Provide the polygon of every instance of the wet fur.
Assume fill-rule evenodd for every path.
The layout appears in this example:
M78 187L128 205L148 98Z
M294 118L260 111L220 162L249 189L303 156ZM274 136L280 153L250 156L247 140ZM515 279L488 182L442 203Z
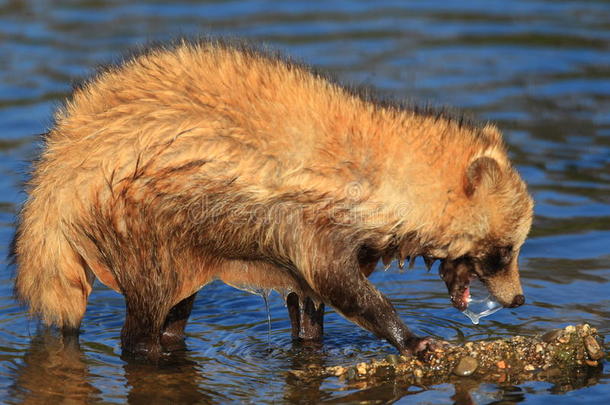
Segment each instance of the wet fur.
M122 340L124 349L158 356L164 339L186 322L195 293L216 277L238 287L286 290L334 306L342 315L395 345L400 351L411 351L419 340L406 328L387 299L366 280L379 260L440 259L448 266L455 260L470 259L468 270L485 280L494 294L507 305L521 290L516 259L531 224L532 202L521 179L509 163L500 134L494 126L478 127L438 114L375 101L369 96L346 88L301 65L245 47L209 41L154 48L104 71L75 89L46 137L44 151L35 165L13 247L18 267L15 292L44 323L78 329L95 278L125 296L127 311ZM490 273L477 264L510 246L510 257L506 264Z

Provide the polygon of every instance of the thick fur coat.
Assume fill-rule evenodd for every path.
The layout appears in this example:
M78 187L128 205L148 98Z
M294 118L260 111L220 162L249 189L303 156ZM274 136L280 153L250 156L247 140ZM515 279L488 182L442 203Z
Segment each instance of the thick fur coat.
M165 335L183 330L195 293L216 277L241 288L274 288L329 305L354 322L388 340L403 352L420 350L421 343L402 322L388 300L366 279L377 262L423 257L428 261L442 259L441 272L457 308L464 306L470 278L479 276L505 306L521 305L523 298L518 276L517 256L531 225L532 202L524 184L508 160L499 130L490 125L478 127L449 118L381 102L345 88L305 67L241 47L211 42L183 43L154 49L103 71L77 89L56 116L56 122L45 138L45 148L34 168L14 245L17 264L16 293L46 323L69 329L78 329L95 278L126 297L127 316L122 336L124 349L156 356L161 351Z

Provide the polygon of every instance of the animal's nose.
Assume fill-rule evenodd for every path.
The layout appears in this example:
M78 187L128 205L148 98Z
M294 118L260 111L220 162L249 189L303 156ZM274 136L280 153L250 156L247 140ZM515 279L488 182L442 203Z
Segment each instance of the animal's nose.
M525 299L524 295L520 294L515 296L510 306L508 307L513 308L518 307L524 304L525 303Z

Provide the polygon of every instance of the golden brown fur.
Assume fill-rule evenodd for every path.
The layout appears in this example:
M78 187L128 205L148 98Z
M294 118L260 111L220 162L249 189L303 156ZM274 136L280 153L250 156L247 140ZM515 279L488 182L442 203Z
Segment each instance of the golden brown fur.
M46 147L35 167L16 238L17 294L48 324L78 329L95 277L126 297L128 311L122 344L132 348L149 338L135 335L160 330L169 311L216 277L232 285L284 289L333 305L348 318L406 350L411 335L398 319L388 301L365 279L378 260L421 256L443 259L448 265L465 256L479 264L494 248L511 246L511 269L503 269L498 276L479 274L506 306L521 292L515 260L531 224L532 202L521 179L509 163L499 132L492 126L479 128L446 118L370 101L300 66L236 46L205 42L156 49L105 71L80 87L56 116L56 123L46 138Z

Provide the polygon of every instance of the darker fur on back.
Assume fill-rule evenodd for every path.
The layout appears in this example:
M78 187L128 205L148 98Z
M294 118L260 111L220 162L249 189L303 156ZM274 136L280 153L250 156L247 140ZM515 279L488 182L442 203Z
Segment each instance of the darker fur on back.
M411 112L416 115L433 117L437 120L444 120L454 122L461 128L467 128L479 136L485 136L481 130L483 125L464 112L448 106L436 106L429 103L419 103L388 95L383 95L373 86L344 83L335 75L328 71L322 70L295 59L268 46L262 46L258 43L242 38L218 37L202 37L196 38L178 37L171 41L157 42L152 42L131 49L112 62L98 65L92 76L76 79L72 83L73 91L80 91L89 83L99 76L122 66L125 62L149 55L159 51L170 51L186 43L207 45L211 43L219 47L237 50L253 58L260 58L306 72L321 79L336 84L352 95L382 108Z

